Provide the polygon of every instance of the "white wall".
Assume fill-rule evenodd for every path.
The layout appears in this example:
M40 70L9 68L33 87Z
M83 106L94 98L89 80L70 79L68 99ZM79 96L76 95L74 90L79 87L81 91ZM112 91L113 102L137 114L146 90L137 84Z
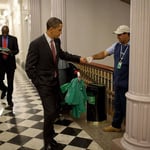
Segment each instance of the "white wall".
M50 18L51 14L51 4L50 0L43 0L45 1L41 0L41 16L42 24L41 25L42 29L41 30L43 33L46 32L46 23L49 18Z
M84 56L88 56L98 52L104 49L105 49L115 41L116 41L116 36L111 33L116 29L117 26L121 24L125 24L129 25L130 7L131 6L119 0L66 0L66 18L67 24L63 25L66 26L67 38L67 51L71 52L72 53ZM50 4L51 0L41 0L41 7L40 5L41 13L41 19L39 16L41 27L41 34L43 34L46 30L46 23L49 18L51 15L51 8ZM21 51L26 51L18 55L22 54L21 61L24 62L25 56L27 49L28 45L23 45L30 42L30 38L28 38L26 34L23 33L27 31L25 29L29 30L28 32L30 32L29 23L23 20L24 26L22 34L24 36L23 40L28 40L20 46ZM95 62L107 64L108 65L113 66L113 58L111 55L110 57L105 59L106 60L99 60ZM22 4L29 2L31 0L22 0ZM23 19L28 12L23 12L22 20ZM26 9L28 10L30 15L30 11L30 10ZM17 39L20 39L19 35ZM18 30L18 28L15 29Z
M84 56L88 56L98 52L105 49L109 46L114 42L116 41L116 36L111 33L120 25L123 24L129 25L130 17L130 5L127 4L118 0L66 0L67 24L67 50L70 52L78 54ZM107 64L108 65L113 66L113 56L111 56L103 60L99 60L95 62Z

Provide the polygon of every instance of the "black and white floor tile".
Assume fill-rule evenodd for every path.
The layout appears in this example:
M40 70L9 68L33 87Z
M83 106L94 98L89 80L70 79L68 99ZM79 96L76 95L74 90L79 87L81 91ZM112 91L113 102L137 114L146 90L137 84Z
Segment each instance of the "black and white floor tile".
M0 101L0 150L42 150L43 148L42 130L43 126L43 113L40 99L36 91L36 90L32 84L28 79L22 70L17 69L15 74L14 89L13 97L14 105L13 111L6 109L7 104L5 99ZM74 122L70 115L64 117L64 119L56 121L55 126L55 133L56 131L55 139L59 144L58 150L102 150L101 146L98 145L76 122Z

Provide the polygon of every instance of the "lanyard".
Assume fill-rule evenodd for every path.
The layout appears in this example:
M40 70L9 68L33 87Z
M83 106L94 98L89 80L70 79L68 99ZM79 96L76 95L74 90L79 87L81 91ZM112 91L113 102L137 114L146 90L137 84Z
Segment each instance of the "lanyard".
M123 49L121 44L120 58L120 61L122 61L129 47L127 44L127 46L124 52L123 52L122 48Z

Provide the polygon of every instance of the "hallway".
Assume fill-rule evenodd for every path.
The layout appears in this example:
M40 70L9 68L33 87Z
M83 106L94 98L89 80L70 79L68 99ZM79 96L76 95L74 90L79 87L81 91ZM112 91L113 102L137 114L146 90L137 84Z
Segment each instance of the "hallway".
M13 101L14 99L14 108L13 112L9 110L4 110L4 111L0 117L0 150L21 150L25 149L26 150L30 150L34 149L35 150L42 149L43 145L42 134L42 128L43 116L42 118L43 113L40 99L35 89L31 83L25 75L23 71L21 73L21 70L17 69L16 72L14 88ZM102 148L98 146L98 144L92 140L92 138L75 122L69 117L64 117L66 118L62 121L56 121L55 126L56 134L55 139L60 143L60 147L59 150L72 150L70 149L79 150L89 149L94 150L102 150ZM1 99L2 106L0 107L5 107L6 99L2 100Z
M6 99L1 100L0 107L0 113L2 113L0 117L0 150L38 150L43 149L42 131L43 113L40 99L35 89L32 84L28 79L23 71L18 67L15 74L14 89L13 99L14 101L14 107L13 112L5 109L6 105ZM84 113L80 119L73 119L68 115L64 114L65 119L61 121L60 120L56 121L55 126L56 133L55 138L60 144L58 150L109 150L111 146L111 142L113 138L121 137L123 133L106 133L102 131L102 127L109 123L107 120L96 125L87 122Z

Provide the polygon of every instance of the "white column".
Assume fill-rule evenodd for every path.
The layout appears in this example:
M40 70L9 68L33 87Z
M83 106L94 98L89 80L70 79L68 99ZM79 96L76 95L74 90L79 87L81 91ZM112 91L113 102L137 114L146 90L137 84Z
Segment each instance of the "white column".
M57 17L62 20L63 24L63 28L61 38L61 46L64 51L66 51L67 47L67 43L66 30L67 26L66 25L66 0L51 0L51 17ZM66 69L68 67L68 63L67 65L66 61L59 59L59 62L58 67L60 72L60 76L66 76L64 70L62 69Z
M66 0L51 0L51 17L57 17L63 21L63 29L61 37L62 47L64 50L65 50L67 46L66 35Z
M41 0L30 0L30 4L31 18L31 33L30 37L31 35L31 40L33 40L37 37L41 35Z
M123 137L121 142L123 146L126 150L150 150L150 0L131 0L131 16L130 20L131 36L131 41L130 39L131 44L130 53L129 86L129 90L126 95L127 99L127 105L126 126L126 130Z

